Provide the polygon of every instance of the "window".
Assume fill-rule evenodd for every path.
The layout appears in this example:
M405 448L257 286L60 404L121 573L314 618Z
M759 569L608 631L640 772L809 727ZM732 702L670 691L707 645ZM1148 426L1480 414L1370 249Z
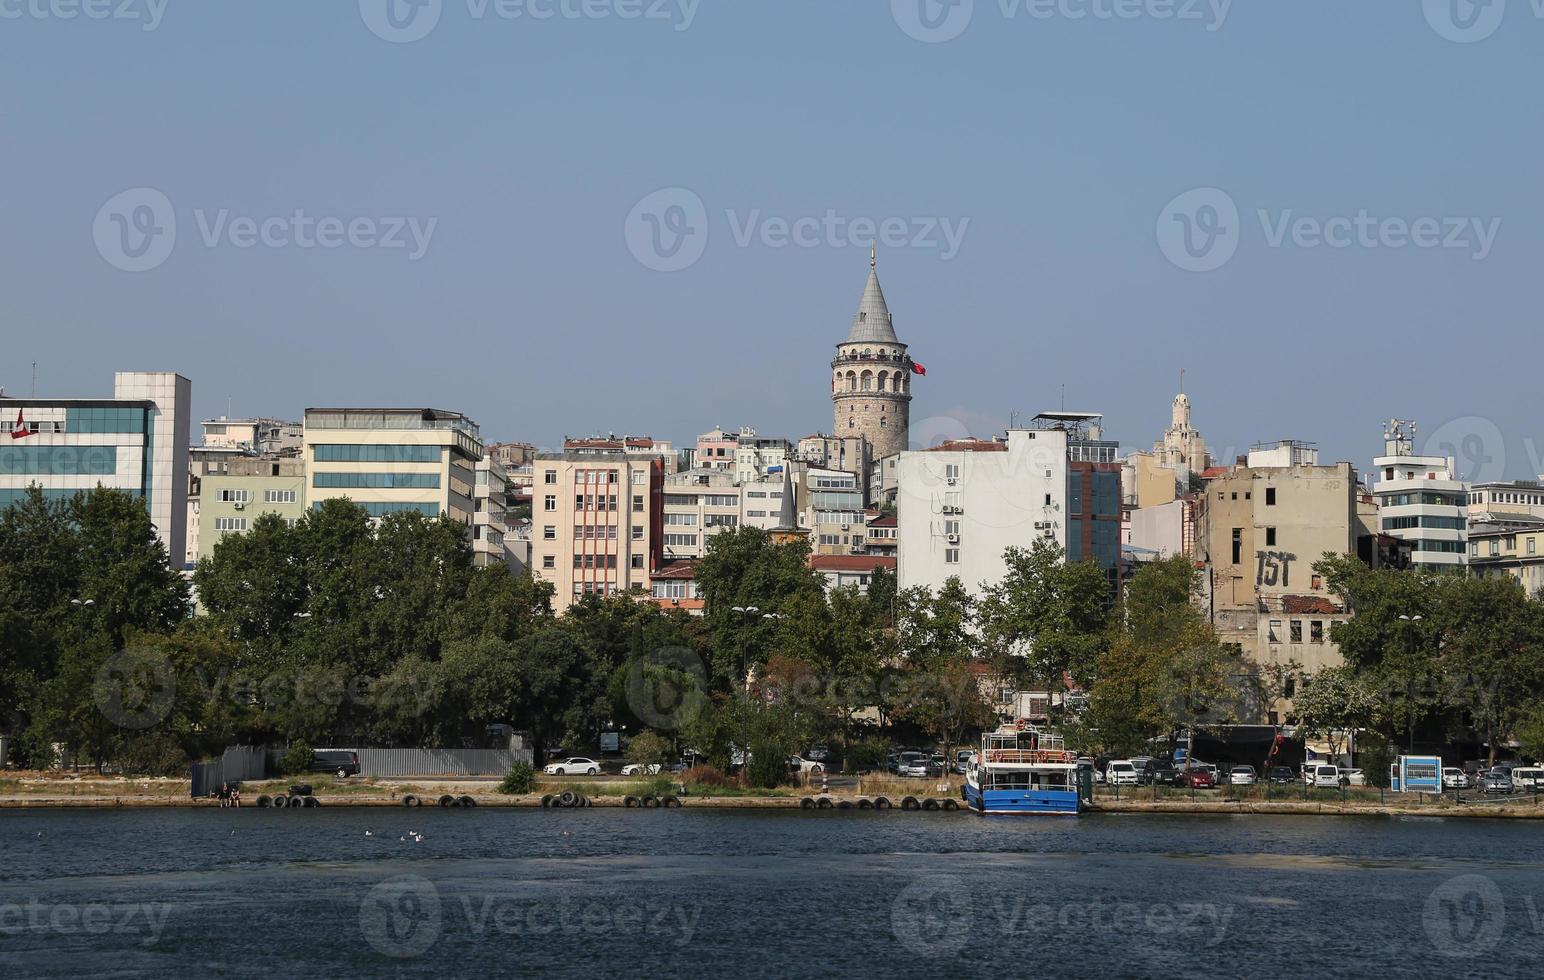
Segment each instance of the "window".
M544 484L549 485L556 485L558 481L558 473L554 470L546 470L544 473Z
M665 545L671 547L695 547L697 543L697 535L693 534L664 534L664 541Z
M1536 553L1536 539L1533 537L1528 537L1526 543L1526 554L1533 555Z
M1299 644L1303 642L1303 632L1302 621L1293 619L1290 623L1290 630L1289 637L1291 643Z
M1323 588L1323 579L1321 575L1315 574L1311 576L1311 588L1315 590L1319 590Z
M247 519L244 517L218 517L215 522L215 530L220 532L235 531L245 531L247 528Z
M1499 555L1499 539L1491 539L1489 543L1489 555L1494 557Z
M542 559L542 567L545 569L555 569L555 555L544 555Z
M387 445L314 445L313 450L313 459L318 462L377 462L436 463L441 460L441 446Z
M1275 546L1277 542L1276 537L1276 528L1272 527L1268 527L1266 530L1266 544L1269 548Z
M313 486L320 488L339 489L356 489L361 488L380 489L403 488L436 489L440 487L440 475L436 473L426 474L404 473L375 473L353 472L349 473L317 473L313 475Z
M1232 564L1237 565L1241 563L1242 559L1242 528L1234 528L1232 531Z
M278 490L270 489L264 491L264 503L292 504L297 502L297 491L293 490Z
M947 479L956 480L960 478L960 466L957 464L947 464L945 467L945 475Z
M633 526L631 529L631 539L635 541L639 541L643 540L644 532L644 528L641 526Z
M556 527L552 525L545 525L543 528L543 540L556 540Z
M218 500L221 502L233 502L246 503L249 498L248 490L221 489L218 493Z
M1265 501L1266 506L1275 506L1277 501L1276 498L1276 488L1272 487L1267 487L1265 493L1266 494Z
M1324 641L1324 622L1321 620L1314 620L1310 622L1310 642L1316 644L1322 644Z
M946 564L960 564L960 549L956 548L947 548L944 553L944 560Z
M556 504L557 496L549 494L544 497L544 511L549 512L554 512L558 509Z
M630 567L635 570L641 570L644 566L644 556L640 554L635 554L630 557Z
M640 513L644 512L644 497L641 495L633 495L632 500L632 511L635 513Z
M1268 628L1268 642L1273 643L1277 643L1281 642L1282 628L1282 620L1270 620Z

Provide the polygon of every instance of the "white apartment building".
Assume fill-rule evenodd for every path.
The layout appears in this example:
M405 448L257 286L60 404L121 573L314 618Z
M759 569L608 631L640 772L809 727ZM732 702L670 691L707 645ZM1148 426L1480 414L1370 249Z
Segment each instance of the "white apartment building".
M660 529L662 558L666 562L705 557L709 539L714 535L735 529L741 523L742 489L735 484L731 471L701 468L671 475L665 478L662 520Z
M742 484L762 479L784 464L793 453L793 446L787 439L759 437L755 429L747 427L741 429L737 440L736 459L736 480Z
M1372 492L1379 506L1379 531L1411 543L1413 564L1419 567L1454 570L1463 568L1467 559L1467 537L1470 485L1455 478L1453 458L1415 455L1416 422L1393 419L1384 426L1385 454L1374 459Z
M206 470L199 479L200 491L196 536L190 533L190 541L197 540L193 560L211 557L217 545L229 535L245 533L262 514L273 514L292 524L306 512L306 468L303 460L292 458L281 459L239 458L224 461Z
M924 586L937 590L951 577L956 577L975 595L982 583L999 581L1005 572L1004 550L1011 546L1030 548L1038 539L1049 539L1067 548L1068 432L1056 429L1010 429L1006 442L955 441L933 450L901 452L898 463L898 583L901 588Z
M475 467L484 454L478 424L458 413L426 408L312 408L305 411L304 456L308 469L307 507L313 509L329 498L348 498L365 509L372 518L413 510L432 518L444 514L469 528L474 520Z
M474 508L472 534L474 564L480 567L510 562L505 540L508 531L507 506L508 483L504 468L494 457L486 456L476 462L473 498Z
M233 449L256 455L298 455L303 445L303 423L269 418L255 418L233 419L222 416L202 422L202 446L212 449Z
M778 525L784 492L783 474L779 472L764 478L741 483L741 525L770 531ZM803 468L795 464L791 469L795 494L796 512L801 514L805 511L802 504L807 500L807 492L804 485Z

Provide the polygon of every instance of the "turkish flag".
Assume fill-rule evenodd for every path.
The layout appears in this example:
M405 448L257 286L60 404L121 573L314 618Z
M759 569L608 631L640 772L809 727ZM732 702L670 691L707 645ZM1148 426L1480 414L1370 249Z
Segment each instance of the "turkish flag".
M25 423L22 410L19 409L17 419L15 424L11 431L11 438L16 439L25 438L31 434Z
M911 365L911 369L916 375L923 376L927 374L925 367L921 363L913 361Z

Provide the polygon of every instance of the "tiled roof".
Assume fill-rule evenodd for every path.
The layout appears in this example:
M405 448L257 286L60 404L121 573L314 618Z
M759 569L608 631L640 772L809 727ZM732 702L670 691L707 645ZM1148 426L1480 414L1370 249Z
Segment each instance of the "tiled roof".
M854 555L812 555L808 561L813 569L824 572L870 572L882 568L893 571L897 566L897 560L894 556Z
M694 580L699 561L691 559L683 559L665 563L650 573L650 578L656 580L662 579L677 580Z
M877 516L867 521L867 526L872 527L898 527L898 520L896 515Z
M926 451L941 452L1007 452L1008 448L1006 443L990 440L970 439L947 440Z
M1333 600L1327 597L1307 595L1285 595L1281 597L1283 614L1335 615L1342 611Z

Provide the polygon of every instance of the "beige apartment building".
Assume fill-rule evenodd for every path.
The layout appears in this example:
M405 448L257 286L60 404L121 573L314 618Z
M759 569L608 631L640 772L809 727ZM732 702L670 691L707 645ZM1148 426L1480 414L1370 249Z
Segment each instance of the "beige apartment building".
M1242 465L1209 480L1199 503L1198 557L1204 562L1203 600L1222 641L1239 644L1248 658L1263 666L1281 666L1296 662L1309 679L1324 668L1344 663L1330 636L1332 625L1349 619L1349 613L1311 568L1325 553L1374 554L1371 506L1364 504L1352 465L1344 462L1329 466L1310 464L1283 467Z
M533 462L534 475L531 556L532 576L555 586L554 609L560 614L584 595L613 595L650 587L650 571L660 564L662 542L658 533L663 520L665 458L632 455L619 451L539 454Z
M444 514L469 528L474 524L475 469L485 453L477 424L462 414L435 409L375 408L313 408L305 412L304 457L308 468L307 507L314 508L327 499L346 498L363 507L374 518L412 510L433 518Z
M247 532L262 514L275 514L291 525L306 512L306 468L302 459L228 459L201 476L195 560L209 558L219 543L227 536Z

